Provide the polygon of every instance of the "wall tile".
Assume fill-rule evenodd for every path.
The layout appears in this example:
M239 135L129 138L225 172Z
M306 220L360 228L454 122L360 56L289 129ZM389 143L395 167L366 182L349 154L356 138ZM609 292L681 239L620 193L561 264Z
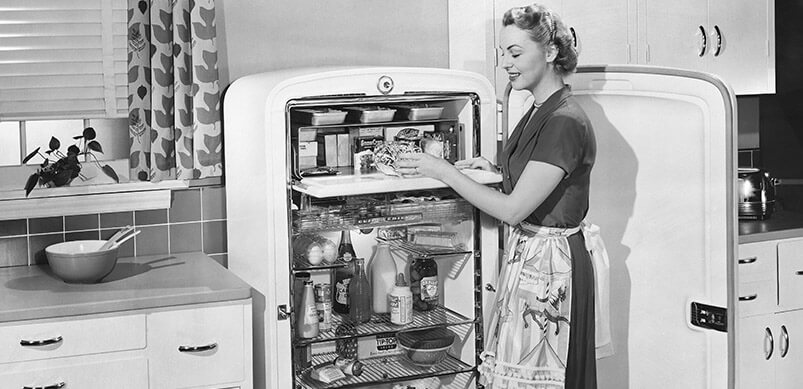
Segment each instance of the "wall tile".
M163 224L167 222L167 209L160 209L158 210L136 211L134 215L134 222L136 226L159 224Z
M197 251L202 251L202 243L201 222L197 223L192 223L172 224L169 226L170 236L170 253L190 252Z
M100 227L102 228L123 227L134 224L134 213L129 211L130 212L125 212L105 213L100 215Z
M136 256L165 254L169 253L168 238L168 226L148 226L146 227L139 227L142 232L134 238L135 242L135 252Z
M63 231L63 217L59 216L60 217L53 217L41 218L29 219L29 234L45 233L54 232L59 232Z
M92 231L69 232L65 233L65 241L84 240L99 240L99 230L94 230Z
M208 254L213 254L224 253L227 251L226 232L226 221L211 221L203 223L203 251Z
M29 236L29 256L31 260L30 264L46 264L47 262L46 255L44 249L51 244L62 242L64 241L64 234L61 233L57 234L52 234Z
M129 257L134 256L135 252L134 247L134 242L136 238L128 240L124 242L119 246L118 253L118 257ZM119 231L119 229L107 229L100 231L100 239L106 240Z
M87 215L83 215L65 216L64 221L64 227L65 231L88 230L93 229L97 229L99 225L99 218L98 214L91 214Z
M201 189L202 199L202 220L215 220L224 219L226 216L225 189L224 187L205 187Z
M173 197L170 210L169 211L169 221L172 223L176 222L199 221L201 220L201 198L200 189L191 189L189 190L173 191L172 196Z
M27 235L27 219L19 219L17 220L6 220L0 221L0 237L7 236Z
M12 238L0 238L0 267L28 265L28 246L27 237L14 237Z

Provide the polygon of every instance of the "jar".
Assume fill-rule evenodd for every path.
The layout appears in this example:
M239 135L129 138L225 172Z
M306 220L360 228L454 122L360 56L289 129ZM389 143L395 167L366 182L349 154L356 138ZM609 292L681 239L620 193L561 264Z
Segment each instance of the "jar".
M415 257L410 267L410 278L411 284L410 288L413 295L413 309L420 311L428 311L437 307L439 298L439 285L437 265L435 261L430 257Z

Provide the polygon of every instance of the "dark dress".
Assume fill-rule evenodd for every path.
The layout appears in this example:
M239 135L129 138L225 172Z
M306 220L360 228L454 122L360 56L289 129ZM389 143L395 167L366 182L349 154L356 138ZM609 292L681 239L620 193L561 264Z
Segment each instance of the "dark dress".
M565 362L565 388L596 388L596 370L594 314L594 272L589 254L586 249L582 232L575 231L588 213L590 174L595 160L596 144L592 127L585 113L573 98L569 87L565 86L548 98L540 108L532 114L533 109L524 116L512 133L500 159L504 174L503 191L510 194L528 162L539 161L559 167L565 172L564 178L540 206L521 225L535 227L555 227L555 231L565 229L570 252L567 256L571 263L566 265L564 274L571 270L570 281L565 279L566 294L570 296L570 309L561 313L557 303L553 313L557 316L571 312L565 319L572 321L568 328L568 345L554 337L550 349ZM516 237L520 242L510 242L506 248L506 262L503 267L510 265L524 248L524 237ZM537 264L540 268L533 271L552 272L560 276L560 266ZM550 305L532 315L532 320L539 319L548 324L542 317L549 317ZM563 327L559 320L554 320L550 331L558 332ZM513 235L520 232L527 236L528 227L514 226ZM530 387L520 383L494 385L494 387ZM524 313L528 315L534 310L525 302L523 306L530 309ZM524 288L518 285L525 281L516 281L514 289ZM518 300L523 300L521 291L516 290ZM505 301L505 307L511 307L516 304ZM526 259L523 274L528 274ZM527 258L526 254L520 254L521 258ZM519 275L517 279L521 280L525 276ZM554 229L540 229L550 231Z

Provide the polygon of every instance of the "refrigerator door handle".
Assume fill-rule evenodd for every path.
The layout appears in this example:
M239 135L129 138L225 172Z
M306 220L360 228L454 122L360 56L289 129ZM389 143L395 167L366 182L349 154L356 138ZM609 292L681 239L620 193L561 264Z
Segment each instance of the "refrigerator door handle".
M277 316L278 320L287 320L290 316L290 312L287 307L286 305L282 304L277 307Z

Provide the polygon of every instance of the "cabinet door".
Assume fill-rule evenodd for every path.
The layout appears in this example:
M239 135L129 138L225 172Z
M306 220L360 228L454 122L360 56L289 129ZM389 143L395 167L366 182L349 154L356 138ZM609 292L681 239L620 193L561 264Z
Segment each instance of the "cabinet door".
M803 308L803 239L794 239L796 240L781 241L778 245L778 304L780 310L791 310Z
M630 62L630 33L631 27L635 32L635 17L629 17L629 6L630 0L599 0L591 2L570 0L564 2L561 15L575 37L575 42L579 52L579 65L596 64L625 64Z
M774 388L775 368L779 345L780 333L773 314L757 316L739 320L738 341L738 367L736 373L740 388Z
M115 360L96 363L80 362L74 358L66 358L40 362L28 363L19 368L0 367L0 382L3 388L44 388L117 389L138 389L147 388L148 373L147 368L148 362L143 358L124 360ZM60 365L55 368L51 365ZM15 370L8 373L7 370Z
M774 40L774 2L769 0L709 0L709 39L711 48L710 55L712 60L711 72L719 75L731 85L737 94L775 93L773 44Z
M706 3L699 0L676 0L669 4L661 0L641 0L639 10L639 63L668 67L672 67L706 71L706 62L703 56L710 46L707 37L708 33L707 12Z
M803 311L798 310L777 315L777 327L779 332L778 349L778 355L773 359L776 359L776 388L799 388L803 379L803 346Z

